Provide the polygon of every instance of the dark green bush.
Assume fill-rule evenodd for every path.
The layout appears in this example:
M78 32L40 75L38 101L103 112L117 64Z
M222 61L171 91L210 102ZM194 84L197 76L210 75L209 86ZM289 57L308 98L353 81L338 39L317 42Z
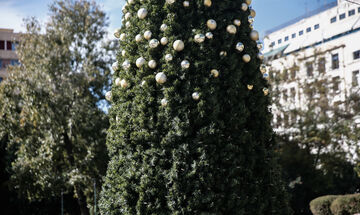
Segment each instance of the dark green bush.
M347 195L341 196L334 200L331 205L330 208L331 211L333 215L352 215L358 213L360 213L360 194L350 194L352 195Z
M330 208L330 206L334 200L335 200L340 196L334 195L327 195L329 196L325 196L319 197L315 199L310 202L310 208L311 212L315 215L332 215Z

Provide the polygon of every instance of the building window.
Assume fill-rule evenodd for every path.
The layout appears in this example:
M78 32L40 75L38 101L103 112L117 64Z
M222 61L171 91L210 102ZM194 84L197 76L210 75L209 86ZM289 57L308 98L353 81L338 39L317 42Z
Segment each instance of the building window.
M341 20L345 18L345 13L341 14L340 13L339 19Z
M10 63L12 66L19 65L19 61L15 59L14 59L10 61Z
M294 68L291 72L291 79L295 79L296 77L296 71Z
M285 41L288 41L289 40L289 36L286 36L285 39Z
M296 38L296 33L293 33L292 36L292 38Z
M309 32L311 32L311 27L308 27L306 30L307 34Z
M326 63L325 58L320 58L318 61L318 72L320 73L324 73L326 69Z
M360 8L359 6L358 11L360 14Z
M332 57L332 69L338 69L339 67L339 58L338 54L333 54Z
M290 91L291 95L291 99L295 100L296 94L295 88L291 88Z
M359 71L353 71L352 76L352 86L355 87L359 85Z
M282 43L282 39L279 39L278 42L278 44L281 44Z
M339 91L340 78L338 75L336 78L335 76L332 80L333 88L333 92L335 93Z
M0 61L0 69L3 68L3 62L1 58Z
M354 60L359 59L360 59L360 50L353 52L353 56Z
M4 80L2 79L4 78L0 77L0 83Z
M352 9L354 10L351 10L348 12L348 16L351 16L355 15L355 9Z
M299 36L304 35L302 34L304 33L302 29L300 32L299 30Z
M313 76L313 63L311 62L307 62L306 64L306 68L307 74L310 78L311 77Z
M283 100L286 102L288 99L288 95L287 90L284 90L283 93Z
M5 50L5 41L1 40L0 41L0 50Z
M7 41L6 43L7 45L6 50L12 50L12 42L11 41Z
M315 24L317 25L314 25L314 30L315 30L319 29L320 25L319 24Z
M274 47L275 46L275 42L272 42L270 46L270 47Z
M335 17L334 17L330 19L331 24L332 23L336 22L337 18Z
M12 51L16 51L16 47L20 44L17 42L13 42L12 45Z

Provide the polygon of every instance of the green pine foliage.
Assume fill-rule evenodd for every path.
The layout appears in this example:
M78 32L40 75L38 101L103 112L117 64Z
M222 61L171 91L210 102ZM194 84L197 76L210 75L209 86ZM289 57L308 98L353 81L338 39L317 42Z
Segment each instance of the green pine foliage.
M257 56L259 52L255 38L251 39L250 35L252 31L249 21L251 11L248 7L251 1L237 0L213 0L210 7L204 5L204 0L191 0L186 8L184 1L158 0L129 0L123 10L124 14L123 27L115 34L121 39L119 54L117 58L118 66L114 65L113 87L111 92L112 106L109 112L111 126L108 131L107 142L110 159L100 204L102 214L204 214L290 214L287 204L287 200L276 163L273 156L273 133L270 123L272 117L269 109L270 98L263 94L268 85L259 69L261 61ZM152 35L151 39L165 37L169 40L166 45L159 44L156 48L151 48L147 39L142 36L146 31L151 31ZM197 34L205 34L210 31L214 37L199 43L194 39ZM227 33L227 26L232 25L235 19L241 20L241 26L236 26L236 34ZM181 51L174 50L173 43L177 40L182 40L186 47ZM162 84L157 83L155 76L162 71L168 80ZM216 29L211 30L207 26L208 19L214 19L217 23ZM142 7L149 11L144 19L140 19L137 14ZM138 68L136 62L141 56L146 60L146 64ZM188 69L182 68L181 63L185 59L191 64ZM245 54L251 55L251 62L245 63L242 59ZM239 41L246 47L240 52L235 47ZM156 60L157 67L153 69L147 63L152 60ZM171 54L173 58L170 62L165 60L165 54ZM210 73L215 68L220 74L217 78ZM193 92L199 93L199 99L193 98ZM167 29L163 31L159 27L166 23ZM141 41L135 39L137 34L141 35ZM130 68L126 69L126 61L130 62Z

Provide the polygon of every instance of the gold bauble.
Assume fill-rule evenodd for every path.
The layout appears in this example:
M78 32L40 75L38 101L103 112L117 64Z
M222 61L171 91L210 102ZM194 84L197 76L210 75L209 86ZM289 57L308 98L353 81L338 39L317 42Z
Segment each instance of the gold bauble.
M211 72L212 76L216 78L219 76L219 71L215 69L212 69Z
M245 63L247 63L251 61L251 58L249 54L245 54L245 56L244 54L242 58Z
M211 19L210 18L207 22L207 27L211 30L215 30L217 26L217 24L215 20Z
M253 89L253 85L247 85L248 90L252 90Z
M212 1L210 0L204 0L204 5L208 7L211 7L212 3Z
M269 93L269 89L265 88L263 88L263 92L266 97Z

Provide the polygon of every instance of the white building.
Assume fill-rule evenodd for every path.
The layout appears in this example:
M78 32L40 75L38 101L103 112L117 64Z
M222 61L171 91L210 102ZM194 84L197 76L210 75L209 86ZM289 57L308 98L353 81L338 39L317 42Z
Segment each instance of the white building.
M297 83L294 79L301 79L305 80L313 78L321 68L332 78L334 84L330 88L335 95L334 100L343 100L349 92L359 85L360 78L359 74L360 66L360 5L343 0L337 0L321 8L266 32L264 39L264 48L263 52L267 63L273 71L287 72L289 77L288 81L281 84L282 92L281 99L284 105L288 105L290 109L297 107L301 107L301 89L298 89ZM318 53L315 58L314 53ZM292 98L289 102L287 98Z

